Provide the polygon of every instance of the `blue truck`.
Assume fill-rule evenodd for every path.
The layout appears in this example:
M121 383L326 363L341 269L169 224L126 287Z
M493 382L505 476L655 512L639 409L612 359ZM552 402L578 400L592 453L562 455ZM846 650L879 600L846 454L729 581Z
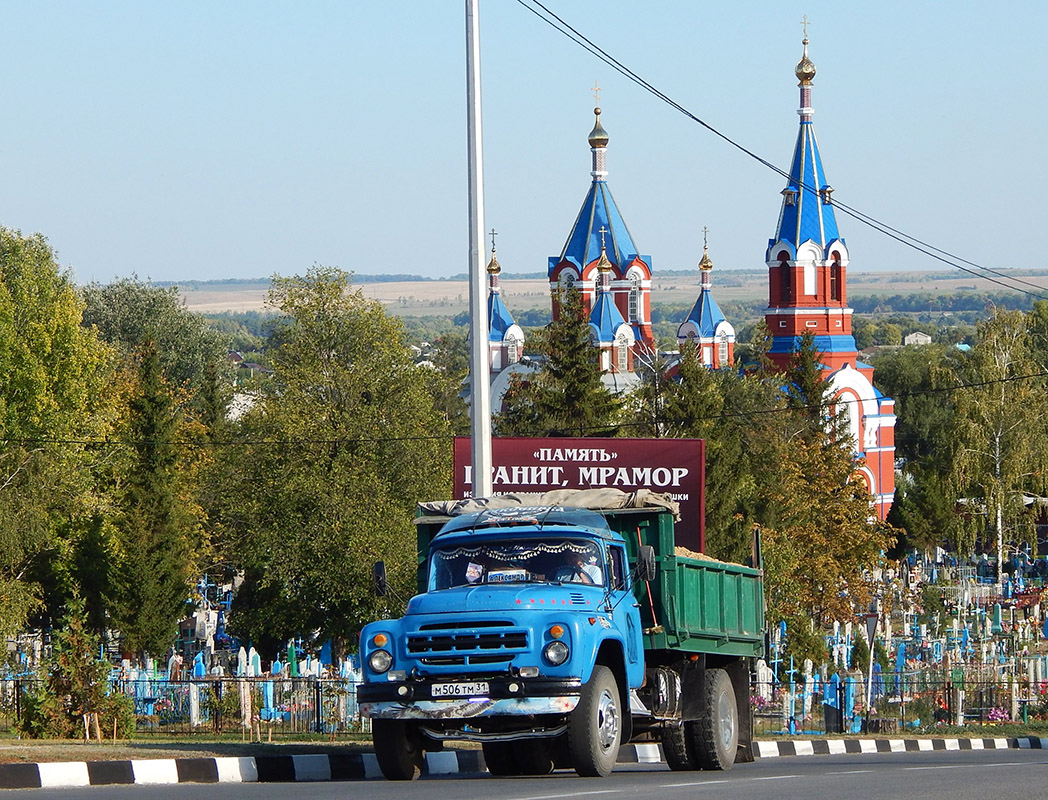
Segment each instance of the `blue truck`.
M652 492L560 491L555 493L421 504L417 526L419 545L419 593L408 602L404 617L368 623L359 637L364 681L356 687L361 710L371 721L376 756L385 778L406 781L418 776L424 752L441 750L447 741L480 742L488 771L497 775L537 775L568 766L582 776L607 776L623 743L659 742L672 769L730 769L735 762L752 760L752 719L748 689L754 661L764 650L764 607L760 569L713 560L675 546L676 503ZM377 564L376 585L384 584L382 564Z

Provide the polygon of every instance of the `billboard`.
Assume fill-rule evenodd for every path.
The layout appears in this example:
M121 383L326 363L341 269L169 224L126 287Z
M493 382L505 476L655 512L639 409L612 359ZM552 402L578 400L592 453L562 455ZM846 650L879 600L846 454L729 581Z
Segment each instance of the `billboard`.
M704 441L699 439L547 438L493 437L492 442L492 490L495 495L519 492L539 492L565 488L616 488L627 492L646 489L668 494L680 504L681 522L677 529L677 543L699 552L704 541L704 480L705 458ZM456 437L454 443L454 496L460 498L472 497L471 443L469 437Z

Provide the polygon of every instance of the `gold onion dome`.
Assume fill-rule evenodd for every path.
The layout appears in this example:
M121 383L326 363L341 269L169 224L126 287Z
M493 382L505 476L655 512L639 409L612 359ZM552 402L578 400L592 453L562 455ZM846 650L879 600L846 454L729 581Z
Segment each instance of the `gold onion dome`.
M712 269L714 265L708 254L708 249L706 245L704 245L703 254L698 266L700 270L705 271L713 270Z
M597 106L594 110L596 118L594 126L589 135L588 140L591 147L606 147L608 143L609 139L608 133L601 127L600 118L601 109Z
M601 255L596 266L601 272L610 271L613 266L606 254L606 249L602 243Z
M496 257L494 247L491 253L491 258L486 268L487 273L492 274L499 274L501 271L501 267Z
M795 69L795 74L802 85L810 84L816 73L816 68L812 61L808 58L807 51L808 41L806 37L803 41L804 49L802 57Z

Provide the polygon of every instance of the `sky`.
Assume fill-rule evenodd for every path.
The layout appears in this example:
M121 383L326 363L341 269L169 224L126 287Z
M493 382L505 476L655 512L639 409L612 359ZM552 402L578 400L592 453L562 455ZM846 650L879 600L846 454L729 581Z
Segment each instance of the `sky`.
M406 273L441 279L468 270L464 1L460 0L314 0L274 1L0 0L0 225L46 237L79 284L134 275L162 282L299 274L316 264L367 274ZM545 0L548 7L691 112L758 155L787 169L797 134L798 89L793 70L801 55L802 17L808 16L816 132L835 199L970 261L996 268L1041 268L1048 168L1044 155L1048 53L1040 39L1048 25L1048 2L1026 2L752 2ZM541 21L516 0L480 0L486 228L496 228L499 259L505 273L542 272L561 250L591 180L589 145L595 81L608 134L608 183L635 241L659 270L693 269L701 255L704 226L717 269L760 268L777 220L784 180L623 77ZM940 269L944 266L838 214L854 271Z

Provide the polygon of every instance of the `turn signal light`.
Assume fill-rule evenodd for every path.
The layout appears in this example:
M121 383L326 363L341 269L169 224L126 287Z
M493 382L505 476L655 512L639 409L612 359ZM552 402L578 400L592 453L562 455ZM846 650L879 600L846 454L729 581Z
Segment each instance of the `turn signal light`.
M383 633L379 633L374 636L373 641L374 645L380 647L384 646L388 643L389 639L387 635Z
M550 628L549 633L550 636L555 639L559 639L563 637L565 631L564 627L558 624L555 624Z

